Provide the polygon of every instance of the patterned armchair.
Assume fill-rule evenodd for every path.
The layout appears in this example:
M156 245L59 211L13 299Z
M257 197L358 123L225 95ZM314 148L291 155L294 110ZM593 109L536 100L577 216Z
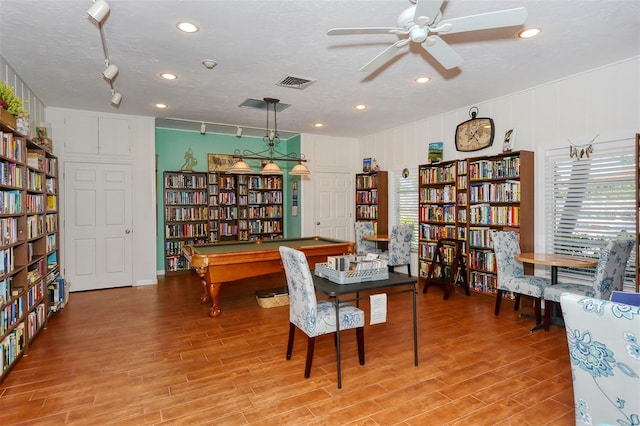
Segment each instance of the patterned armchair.
M373 241L368 241L363 239L364 236L370 235L374 235L374 226L373 222L358 221L354 223L355 233L355 246L356 254L361 255L365 255L368 253L378 253L381 251L376 247L376 243Z
M627 263L634 245L634 241L629 239L616 239L608 242L601 252L599 261L596 267L595 274L591 285L580 284L576 283L563 283L548 287L544 292L544 299L550 305L560 302L560 298L563 293L569 293L581 295L599 299L609 299L612 291L619 291L623 289L625 271ZM551 305L545 309L545 330L549 329Z
M304 377L309 378L315 343L315 338L320 335L336 332L336 314L335 305L330 301L316 301L315 289L308 263L304 253L281 245L279 249L286 276L289 295L290 326L286 358L291 360L295 330L296 326L308 336L307 349L307 354ZM364 365L364 330L365 316L363 311L347 303L341 303L339 309L340 331L356 328L356 332L360 365Z
M411 258L411 242L413 235L413 224L405 224L403 225L396 225L392 226L388 244L388 251L383 253L381 257L387 260L387 264L392 271L395 266L407 265L408 276L411 276L410 268Z
M497 267L497 294L494 315L499 315L502 297L505 292L513 292L515 295L515 303L514 310L518 311L520 304L520 299L521 295L531 296L534 301L534 308L536 324L542 324L541 305L544 290L550 286L550 279L536 276L525 275L522 263L516 260L516 256L521 252L517 234L512 231L493 231L491 234Z
M565 320L569 354L572 371L576 425L640 425L640 307L617 303L597 298L592 298L576 294L566 293L560 296L560 302Z

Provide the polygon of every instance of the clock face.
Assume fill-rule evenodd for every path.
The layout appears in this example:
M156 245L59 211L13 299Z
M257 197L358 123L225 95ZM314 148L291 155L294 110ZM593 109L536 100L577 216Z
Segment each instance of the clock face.
M458 125L456 129L455 141L457 150L465 152L479 150L491 146L493 142L495 130L493 120L490 118L473 118Z

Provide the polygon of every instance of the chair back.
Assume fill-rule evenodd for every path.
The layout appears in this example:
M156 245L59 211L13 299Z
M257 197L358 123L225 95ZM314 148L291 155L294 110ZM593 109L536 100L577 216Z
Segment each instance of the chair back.
M566 329L570 362L572 371L576 424L609 425L637 424L640 406L640 307L617 303L606 300L590 298L583 295L564 293L560 298Z
M355 235L355 244L356 254L363 255L368 253L377 251L376 242L364 240L363 237L368 235L371 236L375 234L374 226L373 222L362 221L358 221L354 223Z
M524 271L522 263L514 259L521 251L517 233L513 231L491 231L491 237L496 260L498 288L501 288L501 281L513 277L524 277Z
M399 265L405 265L410 263L411 255L411 242L413 235L413 224L405 224L403 225L393 225L389 236L388 249L388 265L392 266Z
M286 277L289 295L289 300L290 322L312 337L315 333L317 314L317 303L313 281L308 263L305 254L298 250L280 245L279 249Z
M635 242L630 239L615 239L608 242L601 252L600 257L595 273L593 281L593 295L586 294L599 299L609 299L612 291L619 291L623 290L626 266Z

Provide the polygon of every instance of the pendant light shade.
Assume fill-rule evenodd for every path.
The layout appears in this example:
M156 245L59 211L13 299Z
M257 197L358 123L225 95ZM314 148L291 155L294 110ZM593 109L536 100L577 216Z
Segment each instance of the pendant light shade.
M264 175L282 175L283 173L280 167L276 164L272 162L268 162L262 169L261 174Z
M289 173L291 175L297 176L310 175L310 171L309 170L304 164L300 163L299 163L293 167Z
M235 174L249 174L253 173L253 171L248 164L241 159L236 162L233 165L228 171L228 173Z
M103 74L104 78L111 82L115 79L119 72L119 70L117 66L113 64L111 64L107 66L107 67L103 72Z

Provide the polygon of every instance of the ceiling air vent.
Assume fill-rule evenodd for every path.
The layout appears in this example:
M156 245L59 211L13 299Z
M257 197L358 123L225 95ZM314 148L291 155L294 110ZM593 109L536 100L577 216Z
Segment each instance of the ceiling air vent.
M297 89L304 89L318 80L315 79L303 77L291 75L286 75L276 84L277 86L286 87Z

